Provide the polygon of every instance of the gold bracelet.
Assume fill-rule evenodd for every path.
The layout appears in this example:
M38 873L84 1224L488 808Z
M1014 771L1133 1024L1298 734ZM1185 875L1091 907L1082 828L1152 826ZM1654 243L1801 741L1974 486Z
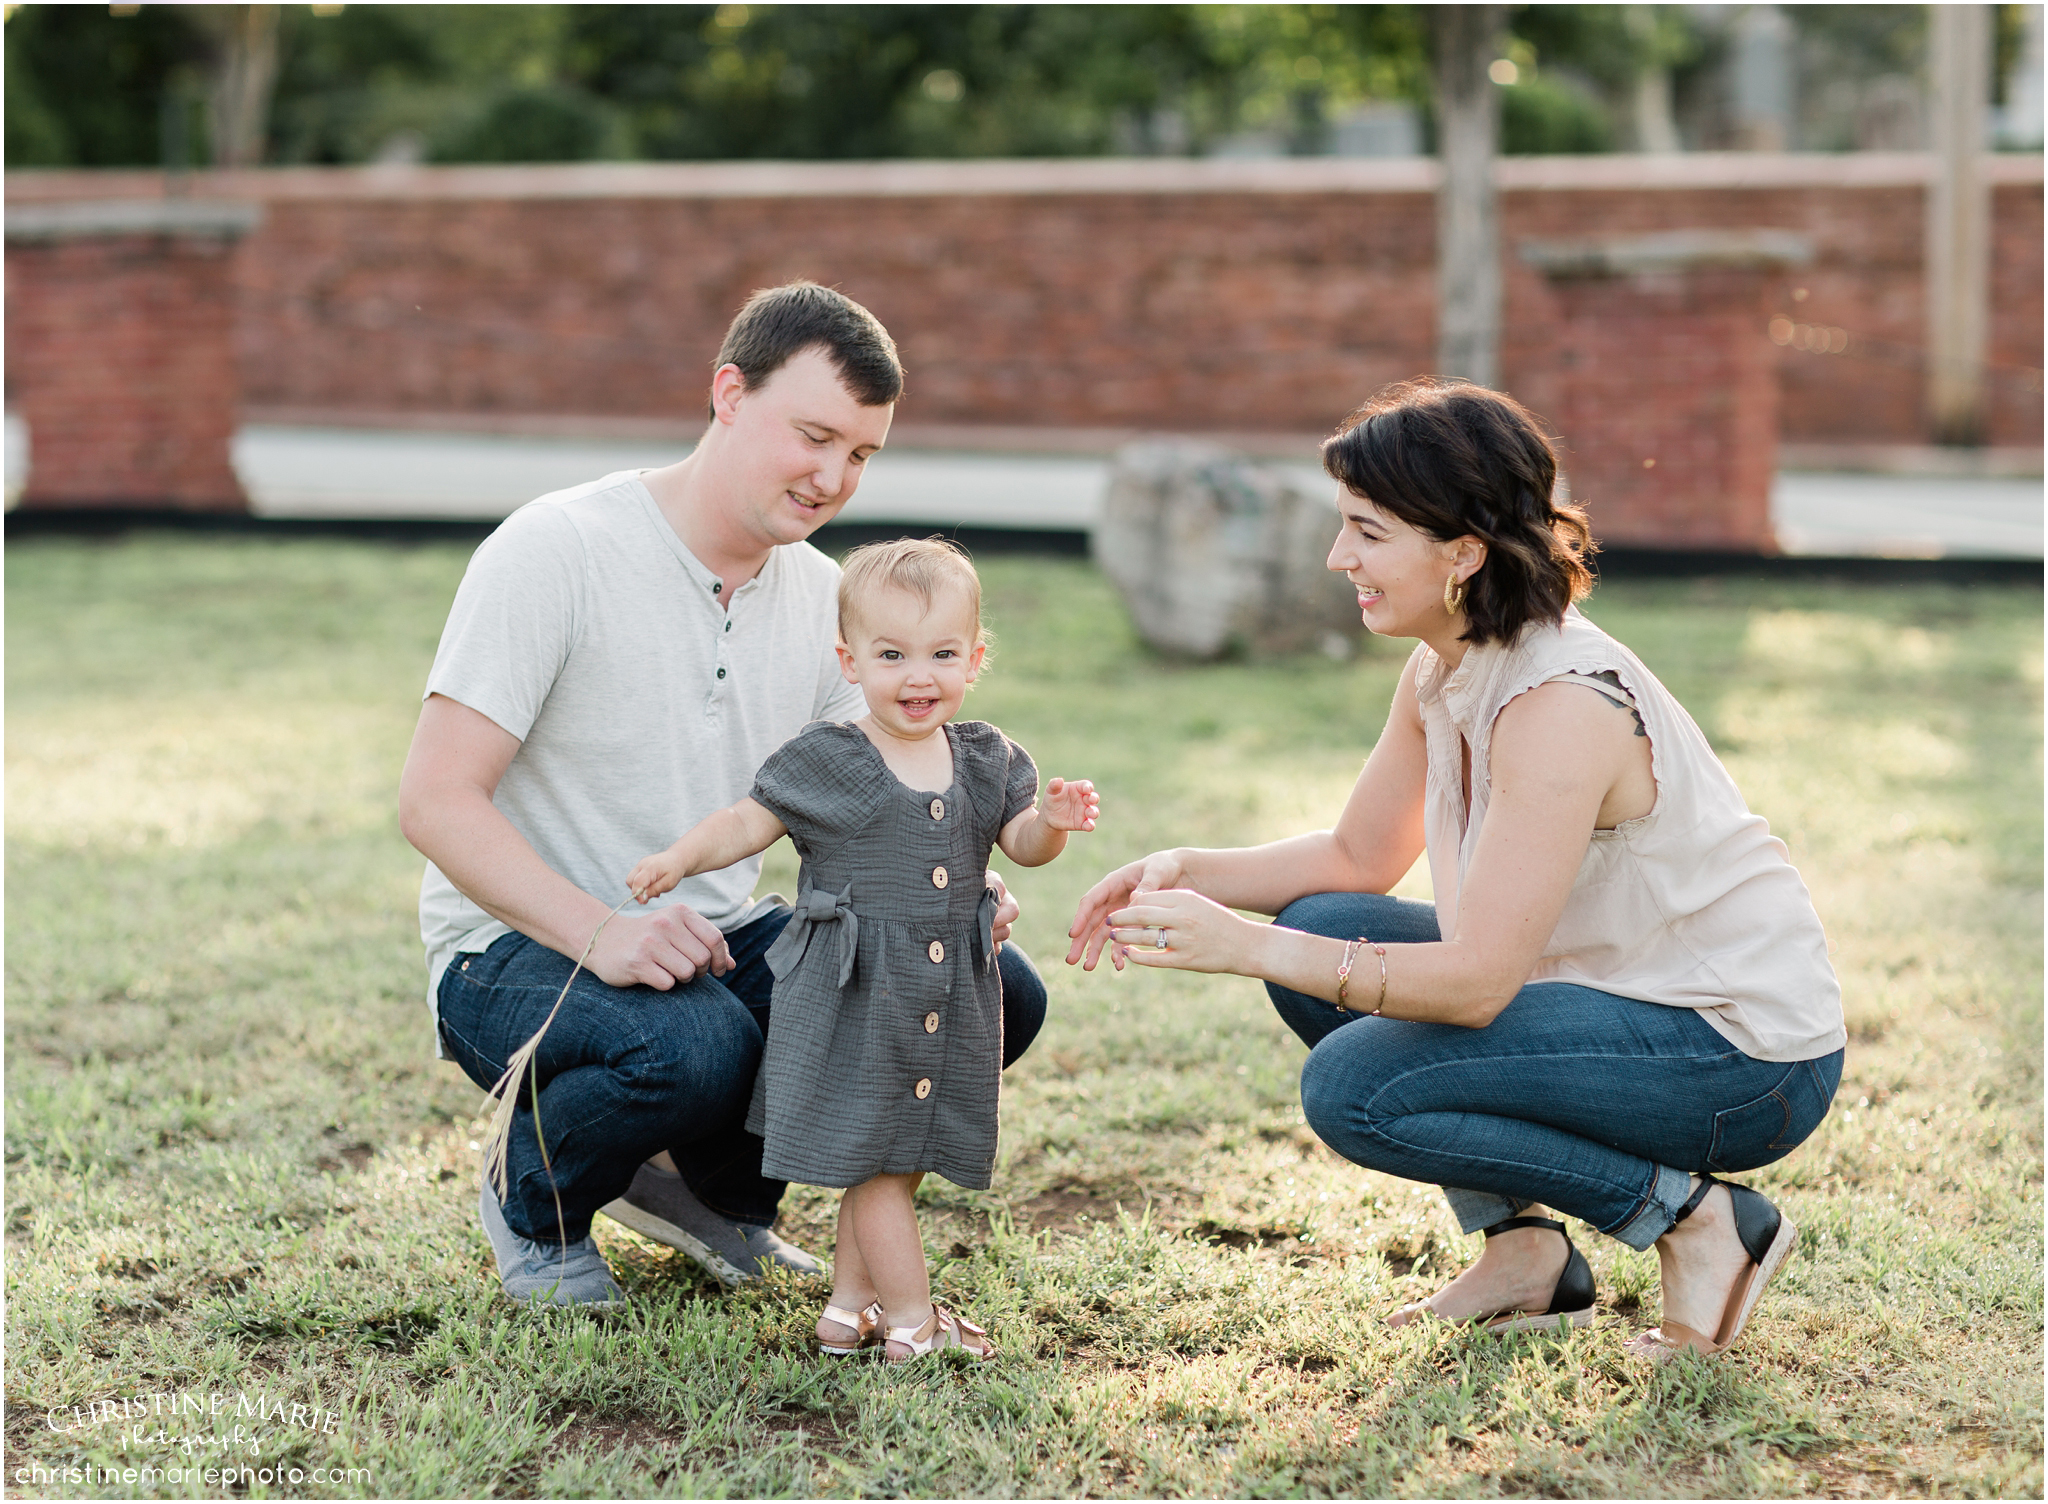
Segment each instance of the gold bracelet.
M1380 989L1377 1003L1369 1016L1381 1016L1387 997L1388 984L1387 953L1384 945L1366 940L1366 944L1370 945L1378 957L1380 973Z
M1362 938L1347 941L1343 958L1337 971L1338 986L1335 1004L1341 1011L1350 1012L1346 1000L1346 995L1350 973L1359 947L1367 942Z

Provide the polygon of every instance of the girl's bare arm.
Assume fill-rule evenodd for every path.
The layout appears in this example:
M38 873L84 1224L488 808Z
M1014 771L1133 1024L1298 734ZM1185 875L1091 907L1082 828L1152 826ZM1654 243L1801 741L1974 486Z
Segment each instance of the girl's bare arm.
M1056 777L1050 780L1044 798L1010 820L998 836L998 846L1010 859L1025 867L1049 864L1064 849L1068 832L1094 830L1099 812L1099 798L1090 780L1067 780Z
M640 859L627 878L628 889L643 903L666 892L689 876L726 867L763 851L787 832L782 821L750 797L704 818L665 852Z

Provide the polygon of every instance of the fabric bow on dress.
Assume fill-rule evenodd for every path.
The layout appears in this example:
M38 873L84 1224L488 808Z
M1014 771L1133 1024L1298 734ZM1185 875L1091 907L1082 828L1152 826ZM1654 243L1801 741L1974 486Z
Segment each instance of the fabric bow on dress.
M858 919L852 904L851 883L837 895L813 887L800 891L791 919L764 956L772 975L779 981L789 976L804 959L821 925L834 925L834 933L828 942L839 946L838 986L843 989L852 979L857 951Z

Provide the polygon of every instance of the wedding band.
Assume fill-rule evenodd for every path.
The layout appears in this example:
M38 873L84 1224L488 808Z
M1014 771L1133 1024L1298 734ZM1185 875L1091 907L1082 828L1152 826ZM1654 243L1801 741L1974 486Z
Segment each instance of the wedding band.
M1168 930L1164 927L1150 927L1156 937L1153 948L1162 951L1168 949L1167 938Z

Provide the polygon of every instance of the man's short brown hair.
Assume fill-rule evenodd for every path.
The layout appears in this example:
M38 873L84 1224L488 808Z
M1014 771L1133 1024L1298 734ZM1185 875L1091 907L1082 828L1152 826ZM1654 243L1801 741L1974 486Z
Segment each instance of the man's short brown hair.
M800 351L818 346L832 359L847 390L863 406L893 405L902 395L903 373L896 346L885 328L866 308L836 290L802 279L753 293L731 323L714 365L714 371L728 364L738 366L747 390L756 389Z

